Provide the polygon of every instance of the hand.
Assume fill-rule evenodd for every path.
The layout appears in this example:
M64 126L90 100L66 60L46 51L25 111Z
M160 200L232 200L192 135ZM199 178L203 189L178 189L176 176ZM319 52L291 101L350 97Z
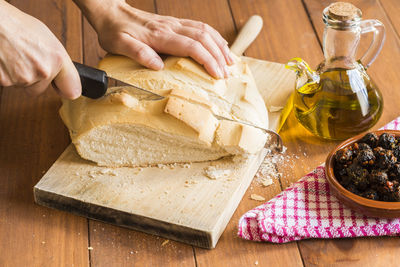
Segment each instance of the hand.
M99 42L104 49L112 53L125 55L135 60L145 66L152 69L158 70L163 68L163 62L156 52L169 54L177 56L189 56L204 66L207 71L213 76L217 78L227 77L228 74L226 64L233 65L233 60L226 42L217 31L208 25L201 22L185 19L180 19L168 16L163 16L142 11L134 8L122 0L74 0L76 2L97 32L99 37Z
M53 81L59 94L64 97L73 99L79 97L81 93L81 86L79 76L70 58L62 45L47 27L40 21L22 12L5 1L0 1L0 15L1 19L0 28L0 86L24 88L27 93L31 95L38 95L45 91L51 82Z

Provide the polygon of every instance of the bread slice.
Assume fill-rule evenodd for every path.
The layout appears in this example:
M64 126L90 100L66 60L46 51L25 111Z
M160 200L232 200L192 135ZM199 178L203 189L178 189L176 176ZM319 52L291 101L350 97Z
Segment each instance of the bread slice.
M262 127L268 127L268 113L261 96L258 91L248 66L237 57L233 66L229 66L230 78L217 80L208 75L202 67L190 59L186 58L170 57L165 60L165 68L160 71L153 71L142 67L128 58L121 56L110 56L103 59L98 66L110 76L165 96L163 100L153 101L138 100L136 93L126 88L111 88L103 98L97 100L81 97L75 100L64 100L59 113L70 132L71 138L78 152L83 158L93 161L102 166L141 166L182 162L195 162L215 160L224 156L241 154L246 155L258 152L264 145L267 137L265 133L253 127L230 121L217 120L213 114L250 122Z

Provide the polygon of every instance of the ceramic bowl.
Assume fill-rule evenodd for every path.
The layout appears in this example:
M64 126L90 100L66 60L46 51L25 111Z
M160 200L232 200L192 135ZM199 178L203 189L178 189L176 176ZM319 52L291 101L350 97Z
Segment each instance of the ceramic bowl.
M366 134L364 133L346 140L336 147L328 156L326 160L326 167L325 169L326 177L330 186L331 192L344 204L348 207L365 215L373 217L391 218L395 218L400 217L400 202L388 202L372 200L359 196L349 191L340 184L336 178L333 171L334 157L335 153L339 150L356 142L362 138ZM381 130L379 131L372 131L378 135L378 136L383 133L388 133L393 134L396 136L400 136L400 131L394 130Z

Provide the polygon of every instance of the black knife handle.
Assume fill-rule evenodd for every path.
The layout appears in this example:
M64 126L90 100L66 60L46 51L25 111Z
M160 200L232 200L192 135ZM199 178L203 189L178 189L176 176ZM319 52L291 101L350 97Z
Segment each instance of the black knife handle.
M108 79L106 73L104 71L91 67L75 62L73 62L79 74L81 82L82 88L82 95L90 98L95 99L102 97L106 93L108 86Z

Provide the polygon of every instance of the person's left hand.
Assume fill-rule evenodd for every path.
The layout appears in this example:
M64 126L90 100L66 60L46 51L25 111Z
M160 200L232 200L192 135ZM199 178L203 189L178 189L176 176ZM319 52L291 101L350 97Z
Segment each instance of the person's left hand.
M228 74L226 64L232 65L233 61L227 43L217 31L208 25L202 22L185 19L181 19L169 16L163 16L142 11L134 8L122 0L75 0L98 34L100 43L103 48L109 52L127 56L135 60L146 67L153 69L158 70L163 68L163 62L156 52L179 56L189 56L205 67L206 70L213 76L217 78L227 77Z

